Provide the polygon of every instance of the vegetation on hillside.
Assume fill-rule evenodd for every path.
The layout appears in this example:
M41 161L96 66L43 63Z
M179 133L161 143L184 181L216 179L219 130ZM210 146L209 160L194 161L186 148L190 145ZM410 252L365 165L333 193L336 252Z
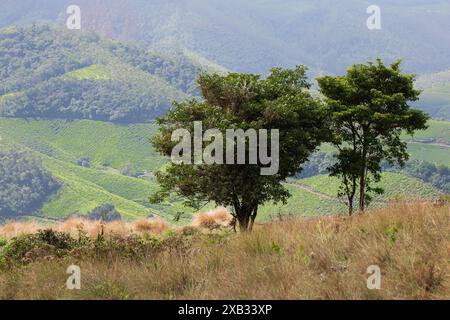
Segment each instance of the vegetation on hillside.
M179 222L184 223L190 218L191 210L182 206L181 199L176 199L157 205L148 203L148 196L158 188L152 174L164 165L166 160L154 151L149 141L158 128L153 124L144 124L120 125L96 121L83 120L77 121L50 120L30 121L22 119L0 118L0 149L23 148L30 150L34 157L42 159L42 166L63 184L57 195L50 198L38 212L28 212L42 217L62 219L76 211L80 214L86 214L95 208L107 203L114 204L125 220L135 217L145 217L149 214L165 217L170 220L180 212L185 213ZM336 200L337 189L333 189L329 194L330 198L323 197L299 186L287 184L287 188L292 195L286 205L276 205L269 203L259 209L259 221L265 221L275 216L309 216L339 213L344 210L343 204ZM420 190L430 190L427 184L403 175L384 175L382 184L386 190L385 196L398 196L398 190L409 190L413 192L403 193L399 197L439 197L439 190L429 193ZM323 171L317 171L319 167L323 170L328 164L322 161L323 157L330 160L332 155L326 155L332 150L322 147L328 152L318 157L312 155L309 163L305 163L303 172L315 175L328 173ZM429 129L419 134L438 137L445 131L434 128L434 121ZM90 168L81 167L74 164L81 158L90 158ZM119 174L128 164L131 168L132 177ZM411 158L416 159L415 154L410 151L413 144L409 143L408 150L412 153ZM441 179L424 180L430 184ZM392 188L385 188L392 178ZM427 158L431 158L435 155L428 151ZM425 147L433 147L427 144L416 143ZM446 148L442 156L449 154ZM406 169L411 168L408 162ZM424 177L413 175L420 179ZM302 179L296 182L304 183Z
M450 120L450 69L433 74L426 74L418 78L417 86L424 91L421 96L421 100L417 103L418 107L428 112L433 118L440 119Z
M6 218L13 218L17 216L30 214L38 210L51 195L59 189L60 183L46 171L42 169L41 164L29 155L23 152L13 151L5 152L0 150L0 220Z
M195 79L203 67L192 63L187 57L171 58L152 53L138 46L110 40L90 32L75 32L46 25L35 25L25 28L12 27L0 30L0 49L2 53L0 60L0 77L2 81L0 88L0 115L5 116L32 117L37 118L92 119L122 122L148 122L156 116L164 114L172 101L182 99L196 92Z

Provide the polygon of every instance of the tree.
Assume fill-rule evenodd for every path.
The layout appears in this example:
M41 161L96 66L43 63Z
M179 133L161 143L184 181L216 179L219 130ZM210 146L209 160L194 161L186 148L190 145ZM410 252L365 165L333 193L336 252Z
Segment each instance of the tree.
M319 100L311 96L306 90L310 87L305 74L306 68L301 66L291 70L273 69L267 78L263 79L258 75L233 73L225 76L214 74L200 76L198 82L204 101L194 99L175 104L166 116L158 119L159 132L152 141L155 149L169 157L177 143L171 140L172 133L181 128L194 135L195 121L202 121L202 135L209 129L217 129L220 134L226 133L227 129L245 129L244 139L246 156L250 154L251 143L252 135L246 135L250 130L277 129L279 133L278 147L279 151L278 171L270 175L262 175L261 170L267 167L267 162L261 161L236 164L239 159L235 152L239 139L231 139L231 147L227 149L230 139L226 140L227 146L218 144L211 155L221 159L223 164L217 163L208 164L195 162L194 156L181 151L182 156L186 156L193 164L172 162L155 175L162 189L151 197L152 202L161 201L173 192L186 199L186 204L198 209L209 202L233 208L233 215L242 231L251 230L260 205L269 201L285 203L290 194L282 184L285 179L298 173L300 166L325 138L326 132L324 124L325 116L324 109ZM203 141L200 146L204 155L218 139L218 135L214 135L214 143L208 144ZM227 164L227 150L232 152L233 164ZM272 146L271 155L274 159L273 139L270 134L268 145ZM257 150L264 148L261 137L257 141Z
M349 208L349 214L352 214L355 195L359 192L359 210L364 211L365 207L371 200L370 192L383 193L381 188L372 188L371 183L380 181L381 175L381 161L385 160L390 164L398 163L401 167L408 159L407 146L400 138L401 133L405 131L411 135L417 130L425 129L429 117L424 112L410 108L409 102L418 100L420 91L414 89L415 74L401 74L400 61L396 61L388 67L378 58L375 63L358 64L348 69L345 76L325 76L317 79L321 92L326 99L330 116L330 127L333 135L332 143L338 150L336 157L337 162L330 169L332 175L340 177L342 183L339 195L346 196Z

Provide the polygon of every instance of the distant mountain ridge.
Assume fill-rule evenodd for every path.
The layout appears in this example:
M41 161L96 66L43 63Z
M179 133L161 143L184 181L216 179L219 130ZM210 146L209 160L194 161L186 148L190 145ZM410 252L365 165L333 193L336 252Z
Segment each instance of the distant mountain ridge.
M385 60L404 59L406 71L421 73L434 73L450 68L450 3L446 0L379 0L374 3L363 0L336 1L332 0L254 0L250 1L234 0L225 1L219 0L77 0L76 4L81 8L83 29L94 30L116 39L140 41L149 47L159 49L165 52L187 49L229 69L244 72L265 73L274 66L292 67L297 64L307 65L317 73L322 72L340 74L353 63L371 60L378 56ZM70 0L2 0L0 7L0 26L27 24L38 21L53 21L64 27L67 16L65 8L74 3ZM369 30L366 25L368 6L377 4L381 10L381 30Z
M164 56L154 52L150 52L140 46L108 39L92 32L81 32L45 25L34 25L26 28L10 27L0 30L0 116L77 119L83 118L119 122L148 122L156 116L164 114L174 100L180 100L196 94L196 77L200 71L224 71L217 66L196 61L195 55Z

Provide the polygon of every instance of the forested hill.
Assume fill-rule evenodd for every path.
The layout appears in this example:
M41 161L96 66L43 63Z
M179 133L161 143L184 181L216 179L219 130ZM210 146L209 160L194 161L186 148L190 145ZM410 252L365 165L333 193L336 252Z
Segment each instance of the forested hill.
M127 44L105 38L95 33L75 30L60 29L49 25L35 25L27 28L10 27L0 30L0 116L28 117L37 118L92 119L119 122L146 122L166 112L172 101L183 99L196 92L195 79L203 66L190 57L182 55L167 57L160 54L150 52L136 45Z

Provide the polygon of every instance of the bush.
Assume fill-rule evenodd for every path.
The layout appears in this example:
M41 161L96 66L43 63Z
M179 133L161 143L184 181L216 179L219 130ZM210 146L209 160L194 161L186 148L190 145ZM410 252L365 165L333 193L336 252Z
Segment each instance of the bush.
M110 204L105 204L101 206L96 208L87 215L87 218L91 220L100 220L106 222L116 221L122 219L121 214L116 210L114 205Z

